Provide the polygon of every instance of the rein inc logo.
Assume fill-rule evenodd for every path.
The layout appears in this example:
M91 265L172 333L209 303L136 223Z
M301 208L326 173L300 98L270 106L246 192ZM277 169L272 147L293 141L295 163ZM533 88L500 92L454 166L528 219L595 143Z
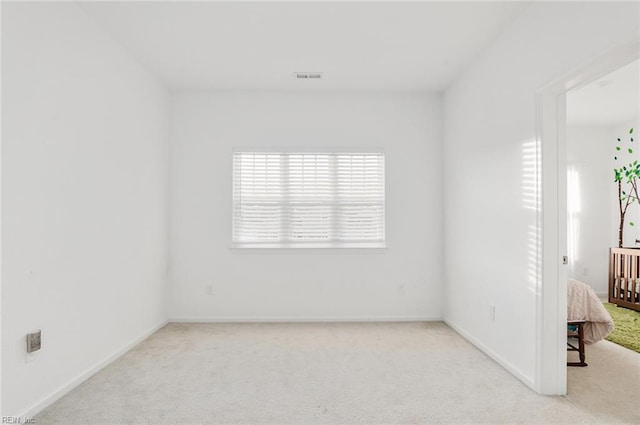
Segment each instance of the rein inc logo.
M35 418L31 417L9 416L1 416L0 419L0 424L34 424L36 423Z

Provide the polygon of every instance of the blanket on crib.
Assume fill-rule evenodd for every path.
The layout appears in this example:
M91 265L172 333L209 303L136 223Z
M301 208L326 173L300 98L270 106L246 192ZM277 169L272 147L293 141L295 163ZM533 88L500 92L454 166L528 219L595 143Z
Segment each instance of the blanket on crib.
M614 328L614 322L607 310L605 309L600 300L591 287L584 283L573 279L569 279L567 288L568 290L567 307L568 311L568 320L584 320L587 322L583 325L585 343L590 344L605 338Z

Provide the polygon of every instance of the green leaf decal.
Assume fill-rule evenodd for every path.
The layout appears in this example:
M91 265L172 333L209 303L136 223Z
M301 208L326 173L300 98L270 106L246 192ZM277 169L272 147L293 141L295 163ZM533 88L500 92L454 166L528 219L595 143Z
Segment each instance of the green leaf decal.
M632 222L629 222L630 226L634 226L636 225Z
M620 151L621 149L621 147L617 146L616 147L616 151Z
M634 153L633 152L633 151L630 147L628 150L629 155L630 154Z
M633 134L634 129L632 128L630 128L629 133L629 134Z

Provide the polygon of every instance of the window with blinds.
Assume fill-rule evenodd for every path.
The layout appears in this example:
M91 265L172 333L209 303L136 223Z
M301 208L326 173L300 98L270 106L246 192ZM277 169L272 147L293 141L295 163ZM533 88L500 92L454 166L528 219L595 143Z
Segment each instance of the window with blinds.
M233 225L232 236L235 247L385 247L385 211L384 153L287 153L242 151L233 153Z

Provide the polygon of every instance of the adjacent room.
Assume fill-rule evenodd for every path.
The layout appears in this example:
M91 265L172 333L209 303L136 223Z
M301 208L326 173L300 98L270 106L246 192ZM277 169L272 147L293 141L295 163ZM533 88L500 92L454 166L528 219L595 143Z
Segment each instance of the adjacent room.
M600 387L613 380L625 394L640 392L640 353L602 341L587 347L587 367L568 368L566 277L584 282L609 302L608 249L615 246L617 192L611 177L617 130L639 126L638 110L621 118L588 109L585 93L617 87L609 73L616 68L637 85L624 89L626 102L640 104L637 61L640 57L640 5L636 2L457 2L167 1L1 2L2 68L0 382L0 422L54 424L380 423L640 423L633 399ZM552 87L576 87L561 113L544 106ZM566 158L546 135L566 127ZM640 226L640 210L631 208L626 227ZM616 292L631 290L635 281L619 278ZM629 246L640 236L628 229ZM567 181L553 176L568 172Z
M570 338L570 342L579 352L569 354L569 365L582 367L602 361L613 363L626 362L620 358L628 355L630 361L640 362L640 302L638 298L637 278L631 274L637 273L637 248L640 241L635 221L639 217L638 200L633 189L636 184L634 174L625 171L637 168L640 153L635 146L636 132L640 125L640 104L637 99L640 88L640 61L634 61L571 92L566 96L567 198L568 310L568 320L585 320L583 355L580 357L579 338ZM590 382L607 392L634 392L634 388L622 389L618 375L602 376L600 366L578 370L568 367L569 381L579 385Z

